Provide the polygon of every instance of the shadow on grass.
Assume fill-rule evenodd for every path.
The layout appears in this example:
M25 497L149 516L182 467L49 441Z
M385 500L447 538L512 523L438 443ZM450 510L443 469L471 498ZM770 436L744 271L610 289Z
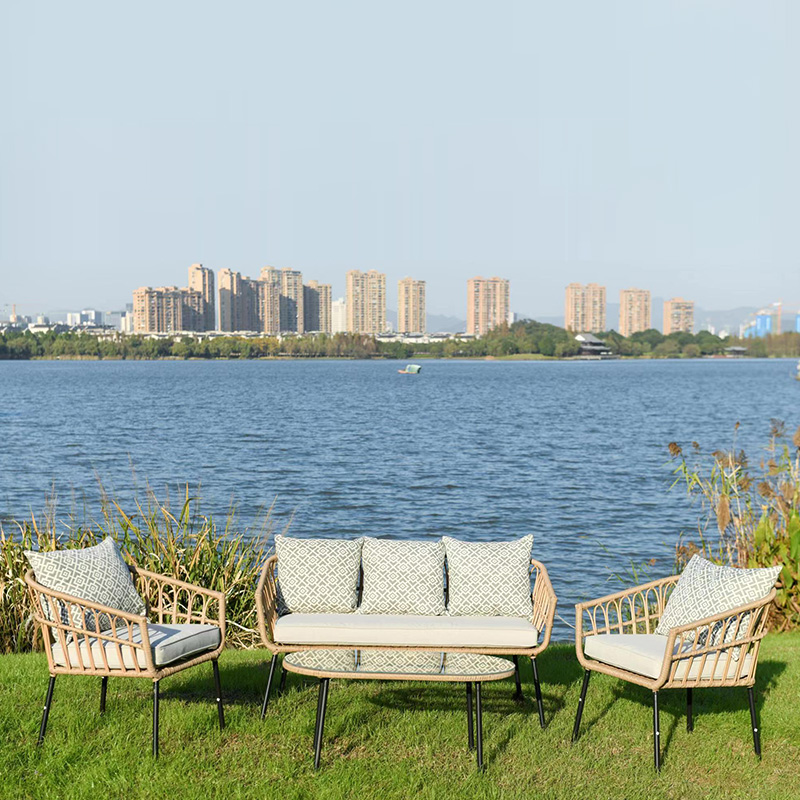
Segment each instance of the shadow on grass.
M742 687L711 687L707 689L694 687L693 696L693 717L695 730L701 724L703 714L736 712L742 716L743 730L750 730L749 705L746 689ZM613 698L607 702L598 714L587 717L592 692L590 683L581 729L581 737L587 735L609 712L618 700L628 700L641 706L642 736L652 737L652 692L646 688L621 681L613 689ZM666 757L679 724L686 719L686 695L683 689L667 689L659 692L662 727L665 713L670 715L666 736L662 735L662 756ZM760 693L768 694L787 667L785 661L765 660L758 663L755 687L757 709Z

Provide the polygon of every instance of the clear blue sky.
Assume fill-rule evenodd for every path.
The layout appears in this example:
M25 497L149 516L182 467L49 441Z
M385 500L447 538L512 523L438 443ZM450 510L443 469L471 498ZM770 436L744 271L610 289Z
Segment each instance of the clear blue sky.
M573 280L605 282L612 302L622 287L639 286L665 297L682 295L709 309L783 301L800 306L800 2L770 0L558 0L507 3L429 2L18 2L0 3L0 307L15 301L27 312L59 308L120 308L138 285L184 284L192 261L255 275L264 264L297 268L343 293L347 268L377 268L387 272L392 306L398 278L408 275L428 280L428 312L465 316L466 278L496 274L511 279L513 310L536 315L562 314L564 285Z

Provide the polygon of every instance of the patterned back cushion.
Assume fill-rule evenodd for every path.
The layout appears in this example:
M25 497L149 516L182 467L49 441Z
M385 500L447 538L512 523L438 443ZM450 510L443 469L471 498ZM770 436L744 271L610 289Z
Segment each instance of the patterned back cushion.
M36 581L46 587L79 598L125 612L138 615L145 614L146 606L136 591L130 571L124 560L117 544L112 538L107 537L98 545L86 548L46 552L25 551L25 555L34 572ZM88 630L106 630L112 627L110 617L105 614L95 614L90 611L85 614L85 625ZM65 603L58 603L58 612L63 623L69 624L69 612ZM80 627L82 622L78 606L72 604L73 623ZM54 613L46 602L45 613L50 620L54 619Z
M448 595L447 614L454 616L499 616L531 618L532 612L530 573L530 564L533 535L527 535L515 541L507 542L465 542L449 537L444 537L448 569Z
M362 540L318 539L303 539L276 535L275 539L278 562L278 613L342 613L353 612L356 608Z
M363 574L363 591L359 612L366 614L412 614L433 616L445 614L444 589L444 547L442 541L402 541L365 538L362 552Z
M667 635L671 629L722 613L765 597L772 590L782 566L768 568L746 569L718 565L694 554L677 582L656 628L656 634ZM749 614L743 616L737 635L736 628L730 625L725 635L726 642L745 635L749 621ZM710 646L719 643L722 632L722 623L718 623L711 632ZM701 634L703 641L698 642L702 646L707 635ZM732 655L738 659L738 647Z

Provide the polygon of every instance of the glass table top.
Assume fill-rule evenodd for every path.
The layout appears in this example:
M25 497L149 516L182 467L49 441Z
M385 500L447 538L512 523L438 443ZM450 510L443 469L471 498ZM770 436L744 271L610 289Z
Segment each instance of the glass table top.
M481 654L361 649L363 650L310 650L287 654L284 658L284 665L289 671L321 677L334 677L365 678L374 676L385 679L434 680L459 682L500 680L514 674L513 662L503 658Z

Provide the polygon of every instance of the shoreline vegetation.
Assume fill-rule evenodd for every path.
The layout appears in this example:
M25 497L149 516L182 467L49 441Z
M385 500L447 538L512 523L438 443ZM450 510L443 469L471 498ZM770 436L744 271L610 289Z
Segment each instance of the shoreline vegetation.
M117 333L102 337L82 332L40 333L9 331L0 334L0 360L114 360L307 359L316 358L375 359L448 358L514 360L558 360L579 358L580 345L569 331L552 325L524 320L500 327L477 339L455 338L429 343L384 342L368 335L348 333L277 337L272 336L250 337L227 335L210 338L187 335L159 338ZM708 332L663 334L653 328L625 338L613 331L598 335L615 357L655 359L722 357L730 347L746 347L744 358L800 357L800 333L790 332L758 339L720 338Z

